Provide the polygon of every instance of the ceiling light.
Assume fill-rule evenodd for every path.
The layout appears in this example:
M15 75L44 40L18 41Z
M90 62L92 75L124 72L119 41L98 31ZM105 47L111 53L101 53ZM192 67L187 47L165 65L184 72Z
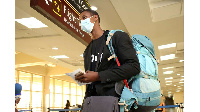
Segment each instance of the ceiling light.
M29 28L37 28L48 27L48 26L44 24L40 21L33 17L28 17L30 18L26 18L16 19L14 20L21 24Z
M176 90L176 92L180 92L180 90Z
M54 64L49 63L48 65L47 63L47 66L52 67L56 67L56 65Z
M166 49L167 48L176 47L176 43L172 43L170 44L158 46L158 49Z
M183 77L185 76L180 76Z
M58 55L54 56L48 56L54 59L65 58L70 58L68 56L64 55Z
M181 83L185 83L183 82L178 82Z
M167 71L163 72L163 74L172 74L174 72L172 71Z
M51 48L54 50L58 50L58 48L56 47Z
M179 60L179 62L184 62L184 60Z
M176 86L175 84L174 86Z
M165 68L161 68L164 69L170 69L175 67L167 67Z
M168 85L172 85L172 83L167 83L169 84L165 84Z
M91 6L91 9L95 11L97 10L97 7L93 6Z
M170 78L165 78L165 80L172 79L174 78L172 77L168 77Z
M181 74L176 74L179 75Z
M175 54L168 54L170 55L160 56L161 61L165 60L174 59L175 58Z
M179 80L182 81L184 81L184 79Z
M83 54L79 55L82 57L83 57Z
M168 82L173 82L171 81L165 81Z

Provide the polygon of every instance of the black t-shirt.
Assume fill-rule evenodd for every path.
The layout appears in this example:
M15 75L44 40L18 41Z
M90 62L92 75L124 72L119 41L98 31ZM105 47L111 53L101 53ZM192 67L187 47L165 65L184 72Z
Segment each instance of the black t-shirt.
M101 62L101 58L103 54L101 54L99 53L103 46L102 46L105 41L108 34L109 30L105 30L107 31L104 31L103 35L97 39L96 40L92 40L92 45L91 56L91 60L90 71L95 71L96 64L97 62L97 60L99 57ZM95 86L94 85L98 83L100 83L100 81L95 81L97 82L92 82L91 84L87 84L86 97L89 96L93 96L97 95Z
M100 62L103 54L99 52L101 51L100 50L103 46L102 47L103 44L101 43L105 42L106 37L109 31L104 31L103 35L97 39L96 40L92 40L92 44L91 57L91 64L90 69L91 71L95 71L96 63L97 63L97 59L100 58Z

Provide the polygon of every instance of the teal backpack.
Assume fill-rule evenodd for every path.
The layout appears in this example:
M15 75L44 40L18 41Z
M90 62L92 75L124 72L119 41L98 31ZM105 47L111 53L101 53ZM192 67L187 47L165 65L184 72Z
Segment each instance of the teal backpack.
M147 107L151 107L151 106L156 108L161 102L161 94L160 83L158 79L158 69L157 62L155 58L155 53L153 45L150 39L147 37L143 35L136 35L138 34L131 36L133 46L135 49L137 53L136 53L139 60L141 72L135 76L134 76L127 80L124 80L125 85L122 91L121 96L119 103L120 107L120 112L129 111L132 106L137 110L138 106L145 108ZM112 37L116 31L120 31L124 32L121 30L111 30L108 35L106 43L112 55L109 59L114 58L119 66L120 66L120 64L114 51L114 49L112 45Z

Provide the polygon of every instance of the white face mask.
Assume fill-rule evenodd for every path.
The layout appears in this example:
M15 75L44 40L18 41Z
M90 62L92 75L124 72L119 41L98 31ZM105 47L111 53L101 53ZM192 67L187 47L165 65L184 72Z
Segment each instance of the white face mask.
M92 29L93 31L94 23L91 23L90 20L91 17L84 20L81 20L81 24L80 22L81 26L81 30L82 30L88 33L91 33ZM93 17L93 16L92 15L92 17Z

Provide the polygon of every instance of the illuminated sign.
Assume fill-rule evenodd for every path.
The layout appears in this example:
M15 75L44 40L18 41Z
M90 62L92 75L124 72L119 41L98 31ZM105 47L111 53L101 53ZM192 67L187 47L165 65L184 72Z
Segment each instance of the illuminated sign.
M90 8L89 7L88 3L84 0L31 0L30 4L33 9L34 9L45 17L47 18L61 28L74 37L81 42L86 45L91 41L91 37L88 34L81 30L81 28L79 25L79 14L82 10L86 9Z

